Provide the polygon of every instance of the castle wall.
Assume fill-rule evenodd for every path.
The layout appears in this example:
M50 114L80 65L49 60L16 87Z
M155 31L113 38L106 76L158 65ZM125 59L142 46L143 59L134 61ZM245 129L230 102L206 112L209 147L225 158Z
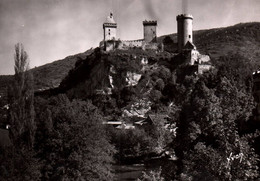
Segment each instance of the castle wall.
M118 48L121 49L123 49L136 48L134 47L138 48L142 48L144 41L142 40L131 40L133 41L129 40L131 41L122 41L119 46Z
M151 43L144 43L143 48L145 50L157 50L160 48L158 46L160 45L157 43L153 43L149 42Z
M140 48L144 50L158 50L160 48L160 50L163 51L163 47L159 48L159 44L158 43L146 42L143 40L134 40L130 41L121 41L118 46L117 48L119 49L128 50L126 49L136 48Z

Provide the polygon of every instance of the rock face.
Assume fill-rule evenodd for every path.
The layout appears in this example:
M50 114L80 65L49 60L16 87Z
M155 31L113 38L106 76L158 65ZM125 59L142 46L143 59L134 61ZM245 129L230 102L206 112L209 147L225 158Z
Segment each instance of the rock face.
M126 78L127 86L133 86L137 85L142 75L143 74L139 74L132 72L127 72Z
M78 59L75 66L63 80L58 88L56 89L57 93L66 93L71 100L75 98L84 99L91 99L104 109L104 112L111 111L117 111L117 114L123 117L137 117L144 118L154 105L158 103L163 98L168 84L176 74L176 69L179 68L172 65L176 63L174 57L177 55L166 52L159 52L139 49L127 50L117 50L109 52L96 48L92 53L85 58ZM209 69L211 67L205 67L197 66L194 70L200 73ZM184 64L185 60L181 60L181 65L186 66L196 66L199 64ZM197 61L202 55L198 54L196 55Z

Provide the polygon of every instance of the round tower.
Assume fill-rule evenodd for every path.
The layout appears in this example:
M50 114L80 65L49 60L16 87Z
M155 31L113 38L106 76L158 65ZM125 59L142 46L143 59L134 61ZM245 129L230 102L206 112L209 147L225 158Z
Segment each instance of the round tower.
M104 41L110 40L114 40L116 39L117 23L115 21L113 17L113 13L110 13L110 14L107 18L103 25L104 33Z
M193 33L192 35L193 27L193 16L189 14L180 14L182 15L178 15L176 19L177 19L177 24L178 42L178 48L179 52L181 52L188 41L191 43L193 43Z

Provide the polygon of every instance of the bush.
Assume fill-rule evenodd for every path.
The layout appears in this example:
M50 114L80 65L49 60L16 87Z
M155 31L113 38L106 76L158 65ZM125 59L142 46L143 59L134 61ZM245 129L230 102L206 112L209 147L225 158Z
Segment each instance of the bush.
M137 181L165 181L165 180L162 176L161 172L162 172L161 168L159 168L159 169L155 171L151 171L147 173L148 172L143 172L143 176L142 174L141 178L137 179Z
M118 151L116 155L116 157L119 162L123 162L127 160L129 158L136 158L141 156L145 156L147 154L152 152L155 145L156 144L154 140L142 129L137 128L133 130L131 128L130 130L124 129L112 129L110 134L111 134L112 143L113 143Z

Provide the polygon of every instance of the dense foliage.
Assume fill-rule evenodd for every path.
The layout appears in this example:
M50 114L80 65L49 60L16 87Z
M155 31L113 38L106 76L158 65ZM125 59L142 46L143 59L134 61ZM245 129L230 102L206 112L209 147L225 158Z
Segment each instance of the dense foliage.
M59 95L59 96L52 98L47 102L44 100L39 100L39 104L44 107L39 108L40 113L37 138L38 140L36 147L39 156L44 164L42 170L43 175L42 179L47 180L51 180L55 179L62 180L112 180L111 168L112 158L114 154L114 150L113 146L109 144L102 123L102 117L98 112L97 108L88 101L87 102L78 100L69 101L65 95ZM40 101L44 101L41 104ZM46 110L43 113L42 110Z
M0 149L1 172L0 180L113 180L111 164L115 161L119 163L132 163L149 161L151 157L164 160L160 170L144 173L139 180L253 180L259 177L259 127L252 126L253 119L252 111L255 107L252 95L252 78L251 73L255 70L256 64L251 57L241 55L241 51L217 58L212 59L213 68L202 75L195 74L193 68L184 64L186 57L183 53L178 55L166 52L145 51L138 49L105 53L97 48L88 56L79 56L74 67L63 80L54 95L51 91L44 91L35 98L33 92L33 78L27 70L27 55L21 46L17 46L15 59L16 73L9 90L9 103L10 107L8 120L11 125L10 135L13 143L11 147ZM140 124L134 129L119 129L105 127L102 123L108 120L119 121L132 124L144 119L143 117L151 118L149 124ZM251 36L255 34L254 26L249 29L253 30L248 34L241 30L239 25L233 29L239 29L239 34L248 37L254 42ZM219 35L230 35L232 28L227 31L217 30L213 34L215 39ZM167 36L163 41L170 46L175 43L173 38ZM130 79L140 74L140 78L132 85L128 84ZM236 40L240 41L239 36L228 38L230 44ZM207 41L201 37L202 41L208 45ZM166 120L161 115L168 115ZM245 27L250 28L250 24Z
M115 151L114 147L110 144L104 128L102 124L103 119L97 108L89 101L74 100L70 101L66 95L59 95L48 98L34 97L33 82L32 76L28 70L28 57L21 44L15 45L15 71L14 80L8 90L9 111L8 122L10 125L10 137L12 141L11 146L5 147L0 147L0 159L1 163L0 174L0 180L96 180L112 180L111 165Z
M251 116L254 105L250 85L250 79L252 68L246 59L237 55L221 58L215 66L219 69L200 76L198 80L190 82L190 94L186 94L186 98L182 105L180 117L177 123L178 129L174 147L177 155L179 157L178 164L178 170L176 174L182 180L252 180L258 178L258 167L259 161L258 157L254 151L253 145L248 142L247 135L240 135ZM251 141L255 138L251 137Z
M15 53L14 57L15 63L15 72L14 79L11 83L8 88L8 105L9 107L8 118L9 116L8 123L11 127L10 132L10 137L12 141L12 145L6 148L1 148L0 161L1 159L1 174L0 176L1 180L35 180L39 179L40 175L39 168L40 164L35 156L35 152L33 149L36 127L35 121L34 100L33 79L32 75L28 71L28 56L24 49L22 44L15 44Z

